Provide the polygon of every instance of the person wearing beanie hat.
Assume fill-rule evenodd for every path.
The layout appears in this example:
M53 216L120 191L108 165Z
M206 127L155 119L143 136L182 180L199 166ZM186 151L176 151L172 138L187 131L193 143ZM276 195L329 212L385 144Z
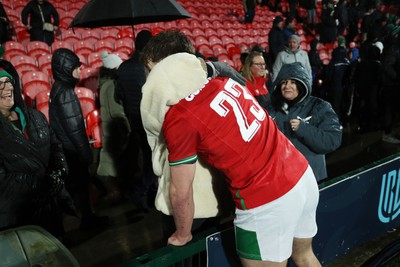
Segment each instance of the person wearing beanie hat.
M102 52L103 67L99 69L99 87L100 113L102 121L102 146L100 150L97 171L97 176L102 180L106 190L105 200L115 202L121 198L121 190L116 180L122 173L120 161L127 145L129 141L129 136L131 131L131 127L125 114L123 106L115 100L115 85L118 75L118 68L122 61L117 55Z
M43 228L57 238L61 240L64 234L63 219L63 213L67 211L67 206L70 215L77 215L73 214L74 208L69 204L73 201L65 190L64 181L68 168L63 150L59 140L55 136L44 114L36 109L26 106L21 93L21 87L16 81L20 79L17 72L10 62L0 59L0 148L0 168L3 172L0 176L0 201L1 205L0 224L0 230L8 229L21 225L37 225Z
M312 79L312 72L310 63L307 52L301 49L300 48L300 37L296 34L294 34L289 37L288 42L288 46L282 51L278 54L275 60L272 71L272 81L274 81L283 65L295 62L300 62L304 67L306 71L309 75L310 79Z
M269 115L273 118L278 127L307 159L314 172L316 178L319 182L328 177L325 160L325 154L335 151L341 144L342 136L342 131L337 114L334 112L330 103L322 99L311 95L312 84L304 67L298 62L283 65L274 83L274 87L269 100L261 105L267 110Z
M108 54L108 52L106 51L102 51L101 53L101 57L103 64L104 67L110 69L118 69L120 65L123 61L122 60L118 55L114 54Z
M379 50L380 54L382 54L384 47L383 43L379 41L378 41L374 43L373 42L373 46L377 47Z

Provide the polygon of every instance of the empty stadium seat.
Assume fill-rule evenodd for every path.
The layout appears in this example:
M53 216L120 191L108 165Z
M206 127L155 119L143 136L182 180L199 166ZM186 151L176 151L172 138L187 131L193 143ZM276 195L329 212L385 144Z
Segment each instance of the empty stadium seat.
M114 40L114 41L118 39L118 32L119 30L115 28L111 28L100 32L101 38L101 40Z
M76 42L81 40L81 35L76 32L75 32L72 30L62 30L61 33L61 39L64 41Z
M79 100L81 107L83 116L85 117L92 111L96 109L96 100L94 92L90 89L85 87L81 87L77 86L76 88L75 86L75 92Z
M78 85L81 86L91 89L92 91L96 93L98 89L98 84L99 80L98 75L98 70L94 68L85 67L87 68L81 68L81 73L80 80Z
M81 41L74 42L74 50L76 54L80 54L85 56L86 57L91 53L95 52L94 51L93 45L91 41L85 40L79 40Z
M48 85L40 84L41 83L34 84L36 83L31 83L25 86L24 85L23 92L24 100L27 106L31 107L35 107L34 99L35 99L37 94L44 91L46 92L50 92L49 87Z
M25 47L22 43L15 41L8 41L3 44L3 45L5 53L5 56L9 55L10 56L9 58L16 55L26 55L26 51Z
M50 77L51 77L51 62L52 56L51 54L48 54L40 56L37 60L39 70L45 73Z
M133 38L133 31L130 29L124 28L126 29L120 29L122 30L118 31L117 35L119 39L125 38L126 37Z
M90 143L93 148L101 148L102 146L102 135L101 118L99 110L96 109L87 114L85 122L86 122L86 132Z
M120 38L122 39L118 39L114 44L115 51L122 52L123 52L129 55L130 54L132 53L133 49L133 39L129 38Z
M31 84L42 84L48 87L48 90L52 89L51 88L50 78L47 73L46 73L42 71L28 71L24 73L21 78L21 82L23 87L27 86Z
M20 77L22 77L23 73L28 71L35 70L39 70L37 65L36 63L36 59L30 56L26 55L18 55L11 58L10 61L17 71Z
M30 41L30 42L26 44L26 48L27 52L28 55L37 59L41 56L46 54L50 54L50 48L48 44L44 42L38 41Z
M29 32L26 31L26 30L22 30L18 32L17 33L17 41L23 44L24 45L30 41L30 36Z
M89 54L87 59L88 63L88 67L97 69L101 67L103 65L101 57L101 52L94 52Z
M113 43L108 41L102 40L98 40L93 44L95 53L96 52L107 51L108 53L112 53L114 51L114 47Z
M82 40L87 42L91 42L92 44L97 41L100 40L100 31L96 29L91 29L93 30L87 30L82 32L81 35Z
M50 91L42 91L37 94L36 93L35 101L35 105L36 109L40 108L43 105L48 105L50 96Z
M56 41L52 43L51 47L51 51L54 53L57 49L62 48L66 48L72 51L74 51L73 43L70 41L65 41L59 40L61 41Z

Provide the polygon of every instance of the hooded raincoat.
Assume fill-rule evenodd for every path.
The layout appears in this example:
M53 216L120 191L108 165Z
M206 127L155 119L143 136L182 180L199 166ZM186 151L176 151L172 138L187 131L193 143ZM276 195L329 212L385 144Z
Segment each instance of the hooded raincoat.
M341 145L342 135L341 127L337 116L328 102L316 97L311 96L311 81L309 76L302 65L298 63L287 64L283 65L274 83L274 88L269 101L264 103L263 105L274 120L279 128L285 135L306 158L311 166L318 182L327 177L325 154L332 152ZM304 91L299 92L299 96L294 100L289 102L283 98L279 85L282 80L297 80L305 87ZM300 119L300 124L297 132L292 131L289 121L292 119Z
M50 127L45 116L39 111L26 106L21 95L21 89L18 82L14 86L14 105L11 109L17 112L22 131L0 113L0 230L30 224L39 225L57 237L63 234L62 217L63 206L73 209L72 200L67 192L63 189L52 191L52 180L50 174L58 171L60 179L68 172L68 168L61 144ZM8 61L0 60L0 67L4 69L18 81L19 77L13 66Z

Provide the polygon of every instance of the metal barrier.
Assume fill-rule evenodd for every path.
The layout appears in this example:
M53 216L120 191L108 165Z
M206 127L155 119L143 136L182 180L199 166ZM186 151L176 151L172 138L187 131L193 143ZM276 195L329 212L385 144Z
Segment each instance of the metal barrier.
M314 239L314 250L323 265L334 261L334 259L386 232L387 231L400 225L400 152L386 158L320 184L320 201L317 212L317 221L319 228L318 234ZM117 267L162 267L166 266L181 267L213 266L224 267L239 266L235 258L232 223L229 223L196 235L192 241L183 247L167 246L163 248L128 261ZM210 257L207 253L207 246L212 246L217 252L218 263L209 264ZM221 238L222 232L229 238ZM221 239L226 240L221 243Z

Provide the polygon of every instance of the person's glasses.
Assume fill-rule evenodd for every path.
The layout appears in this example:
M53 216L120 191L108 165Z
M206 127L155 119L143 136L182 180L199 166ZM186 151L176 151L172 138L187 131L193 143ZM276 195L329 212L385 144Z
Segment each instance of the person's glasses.
M264 63L252 63L252 64L257 66L258 67L264 67L267 65Z
M4 90L7 84L10 84L13 88L15 84L15 80L13 79L6 79L5 81L1 82L0 83L0 90Z

